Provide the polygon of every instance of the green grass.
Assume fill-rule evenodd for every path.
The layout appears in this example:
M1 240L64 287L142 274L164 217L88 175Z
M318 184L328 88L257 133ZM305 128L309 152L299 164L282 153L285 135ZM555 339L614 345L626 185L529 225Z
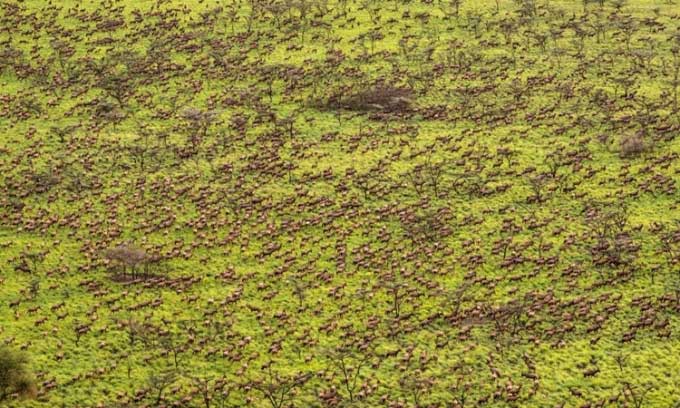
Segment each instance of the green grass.
M195 379L209 380L212 406L273 406L256 385L268 378L267 364L282 376L311 374L283 406L308 407L335 406L319 396L336 388L338 407L434 407L463 406L673 406L679 402L678 306L671 299L680 281L677 263L663 254L657 223L678 231L678 130L662 134L663 127L680 125L672 103L672 35L678 31L678 6L667 2L630 0L618 12L613 4L538 1L537 15L522 19L517 3L488 1L463 3L458 17L445 18L438 2L365 2L328 3L329 11L301 22L297 1L288 22L264 12L246 30L251 1L235 3L237 22L229 22L229 2L43 2L7 2L1 12L0 50L21 50L22 56L0 60L0 246L0 341L27 353L40 388L37 399L0 402L19 407L205 406ZM105 64L113 51L135 51L148 72L123 76L134 92L118 110L125 116L118 124L97 116L94 106L103 101L115 104L89 60ZM365 91L381 81L412 89L411 110L403 115L324 109L314 101ZM638 247L617 267L594 264L597 224L585 211L594 201L602 213L625 205L627 224L620 230ZM127 241L163 258L149 269L173 282L174 287L118 282L103 262L105 249ZM194 129L180 115L187 106L217 113L193 157L181 158ZM355 368L365 358L352 397L329 353L341 345L354 349L346 361ZM640 131L648 149L637 156L622 158L619 141ZM146 342L132 341L125 321L143 322L153 329ZM545 172L544 202L531 202L530 176ZM177 376L158 401L152 378L170 370ZM441 165L436 197L431 173L421 172L423 187L414 188L418 166ZM74 49L61 64L54 54L52 40L60 39ZM629 343L620 340L646 312L651 319ZM95 27L101 20L123 18L126 24L108 33ZM634 78L634 95L624 99L616 78ZM548 156L557 153L567 162L551 177ZM393 285L401 285L400 319L394 319ZM626 47L619 21L633 21L630 47ZM72 7L102 16L97 22L73 17ZM492 317L502 306L521 304L506 320ZM46 255L24 271L18 266L38 251ZM166 67L182 66L173 76L154 71L154 62ZM503 21L515 24L509 45L500 27ZM494 248L502 238L513 241L505 256ZM218 5L224 8L209 23L200 16ZM54 129L80 125L61 141ZM181 349L176 365L163 340ZM130 150L145 146L143 168ZM248 118L242 132L231 124L240 114ZM482 17L477 37L469 24L477 13ZM74 329L83 323L92 326L78 341ZM514 255L526 261L509 268L502 264ZM598 315L606 317L597 331L587 331ZM455 315L456 289L467 288ZM549 35L543 50L535 41L536 33ZM607 26L603 38L595 37L598 20ZM578 30L585 30L582 54L578 54ZM369 32L381 32L382 40L361 40ZM305 288L301 309L294 281ZM281 118L294 118L292 136ZM220 399L222 377L231 393ZM417 393L409 383L430 381ZM332 51L341 51L345 59L331 61ZM53 183L41 191L38 181L47 179ZM555 41L549 29L564 29ZM505 334L495 335L498 324L505 324ZM535 261L555 256L554 265ZM201 278L184 287L180 279ZM124 73L124 63L108 68ZM482 89L466 97L465 88ZM668 319L667 329L653 326ZM439 118L429 115L444 106Z

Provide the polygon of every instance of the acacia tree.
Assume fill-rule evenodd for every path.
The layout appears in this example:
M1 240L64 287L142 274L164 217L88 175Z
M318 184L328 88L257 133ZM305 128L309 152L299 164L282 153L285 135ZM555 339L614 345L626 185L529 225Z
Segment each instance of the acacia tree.
M125 273L128 266L130 269L130 273L133 279L136 278L136 267L148 260L148 254L143 249L128 245L119 245L106 251L104 255L107 260L115 262L123 267L123 273Z
M623 398L627 405L636 408L640 408L644 407L649 392L653 391L656 387L652 384L646 384L642 385L638 384L632 384L627 381L622 381L621 394Z
M346 393L351 403L356 399L356 392L361 376L362 369L368 364L370 356L368 353L362 353L350 347L339 347L328 352L327 356L331 363L339 371L342 387L348 392Z
M178 380L178 376L174 370L170 370L159 373L150 375L148 379L148 386L151 392L154 399L154 406L159 406L165 399L164 393L166 389L176 382Z
M182 111L180 115L182 119L186 122L187 136L188 141L194 153L197 153L199 147L206 138L209 129L217 119L217 112L210 110L203 110L196 108L189 107Z
M27 367L28 359L25 355L14 351L4 346L0 346L0 403L14 397L31 398L36 395L36 388L35 381L31 375Z
M422 407L422 401L427 395L436 383L436 379L434 377L426 375L421 369L415 369L415 370L399 380L399 384L405 393L410 396L415 407Z
M95 73L95 82L97 87L102 90L104 94L112 99L116 102L118 108L125 111L131 98L135 95L142 72L142 58L134 51L124 50L126 51L112 51L99 61L91 62L90 69Z
M528 178L528 182L530 187L533 194L532 196L528 197L527 202L539 203L543 202L546 198L544 192L549 180L545 174L540 174Z
M190 376L192 384L196 389L201 397L206 408L211 408L213 401L221 401L223 406L225 401L227 400L231 391L226 382L223 378L215 378L196 376Z
M139 140L137 140L134 145L128 147L128 150L134 162L138 163L138 168L141 173L145 172L147 163L149 159L153 158L157 153L157 149L150 147L147 143L143 143Z
M670 78L666 81L671 87L672 93L673 113L677 114L678 110L678 90L680 87L680 46L677 45L672 48L672 58L670 70ZM680 42L680 37L677 41Z
M680 222L676 227L676 228L668 230L665 226L661 225L658 233L660 240L660 248L658 254L665 259L665 264L666 268L671 275L667 282L667 284L671 290L675 293L676 299L676 303L680 305Z
M299 276L294 276L288 279L289 282L292 287L292 291L295 296L298 300L298 309L303 311L304 307L304 302L306 298L306 291L310 286Z
M266 375L264 379L252 381L252 387L256 390L263 394L270 403L273 408L282 408L291 402L294 396L294 391L298 388L302 386L311 378L311 374L307 373L300 373L293 375L284 375L274 372L272 368L273 362L270 362L267 366L266 370Z
M444 13L447 18L453 17L458 18L460 14L460 8L464 0L441 0L439 6L440 10Z

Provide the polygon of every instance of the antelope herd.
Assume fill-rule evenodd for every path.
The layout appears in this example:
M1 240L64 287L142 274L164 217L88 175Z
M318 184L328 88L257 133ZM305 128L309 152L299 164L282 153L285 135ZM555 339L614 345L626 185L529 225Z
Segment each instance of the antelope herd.
M0 346L28 355L37 390L32 400L0 383L0 404L21 407L458 407L668 407L680 405L680 207L680 106L680 13L673 1L605 0L569 4L540 0L487 1L443 0L245 0L56 2L7 0L0 3Z

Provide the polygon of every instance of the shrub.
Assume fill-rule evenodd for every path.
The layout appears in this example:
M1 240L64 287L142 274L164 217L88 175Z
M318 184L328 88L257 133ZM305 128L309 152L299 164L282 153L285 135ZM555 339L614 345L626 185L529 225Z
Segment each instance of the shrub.
M36 387L35 382L27 367L28 361L27 357L4 346L0 346L0 402L4 401L16 396L24 398L33 398L36 394Z
M620 155L623 157L631 157L636 156L640 154L646 150L646 145L642 137L638 135L631 135L623 138L620 143Z
M396 111L394 112L406 111L410 109L410 106L412 93L409 89L386 86L380 86L359 93L350 98L348 104L350 109L361 110Z
M333 109L344 109L357 112L405 113L411 111L411 105L412 91L407 88L403 88L386 85L378 85L371 88L348 95L336 94L330 97L326 104L326 108Z

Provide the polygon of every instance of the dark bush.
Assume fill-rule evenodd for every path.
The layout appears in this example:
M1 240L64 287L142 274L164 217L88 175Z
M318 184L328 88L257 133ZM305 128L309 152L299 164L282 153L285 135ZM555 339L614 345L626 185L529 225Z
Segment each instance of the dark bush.
M409 89L384 85L381 85L346 96L342 95L333 95L329 100L326 107L332 109L344 109L359 112L407 113L411 111L411 100L413 92Z
M4 346L0 346L0 402L7 400L14 397L29 398L35 397L36 393L36 385L34 380L27 367L28 361L27 357Z
M623 138L620 142L620 155L623 157L631 157L636 156L642 153L646 150L646 145L642 137L638 135L631 135Z

